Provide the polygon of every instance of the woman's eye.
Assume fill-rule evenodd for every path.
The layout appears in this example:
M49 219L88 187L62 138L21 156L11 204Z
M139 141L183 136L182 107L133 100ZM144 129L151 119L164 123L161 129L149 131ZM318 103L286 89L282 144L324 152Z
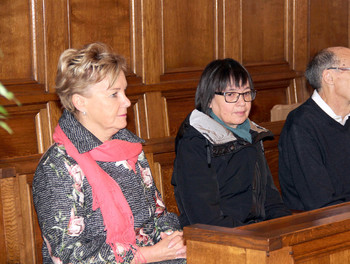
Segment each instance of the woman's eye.
M230 93L226 93L226 96L230 97L234 97L235 95L235 93L233 92L228 92Z

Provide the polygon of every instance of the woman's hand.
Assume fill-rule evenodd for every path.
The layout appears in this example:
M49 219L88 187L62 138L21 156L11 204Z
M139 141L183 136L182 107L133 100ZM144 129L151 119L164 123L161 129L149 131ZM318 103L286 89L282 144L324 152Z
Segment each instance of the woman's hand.
M161 239L158 243L153 246L145 247L141 247L138 249L140 254L143 255L144 259L148 262L155 262L180 258L186 258L186 247L184 244L183 236L183 232L179 231L176 231L169 235L163 232L161 234Z
M186 258L186 247L184 244L183 236L183 232L181 231L176 231L171 234L167 235L169 234L163 232L159 235L161 235L161 239L164 240L170 239L170 241L168 244L168 248L173 248L177 250L176 253L176 257L174 258ZM174 233L176 233L175 236L174 235L173 237Z

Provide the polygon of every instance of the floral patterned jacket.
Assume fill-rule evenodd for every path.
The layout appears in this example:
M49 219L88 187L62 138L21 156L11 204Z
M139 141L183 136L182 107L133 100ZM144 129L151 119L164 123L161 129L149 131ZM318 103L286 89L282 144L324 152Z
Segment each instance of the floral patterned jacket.
M37 167L33 183L33 199L44 241L42 251L44 263L116 263L115 256L110 246L106 242L106 234L100 209L92 211L92 194L91 187L76 161L67 155L64 146L53 144L43 156ZM142 151L136 164L136 173L131 169L126 161L112 162L97 162L99 166L109 174L119 185L128 202L134 217L134 223L137 245L141 247L155 245L160 239L160 232L181 229L176 215L168 212L165 207L159 192L154 184L149 165ZM59 122L62 129L80 153L88 151L102 143L76 120L72 114L65 110ZM125 128L114 135L113 139L126 140L132 142L142 142L142 140ZM124 253L124 247L119 246L116 253L123 258L123 263L129 263L135 258L132 249ZM185 263L184 259L168 261L170 263Z

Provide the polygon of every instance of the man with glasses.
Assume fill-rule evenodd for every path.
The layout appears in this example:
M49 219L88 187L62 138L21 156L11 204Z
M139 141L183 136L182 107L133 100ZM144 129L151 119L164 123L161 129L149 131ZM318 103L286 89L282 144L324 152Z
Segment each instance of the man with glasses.
M263 140L271 136L271 132L255 124L248 118L252 103L256 95L250 75L242 65L233 59L214 60L208 64L201 76L197 89L195 99L196 109L192 111L182 124L176 138L176 156L172 181L174 186L175 196L180 213L180 222L182 226L198 223L220 226L233 227L266 220L291 214L284 205L281 197L274 183L263 152Z
M311 97L303 104L288 115L279 142L279 178L284 202L290 209L301 210L310 210L340 203L350 201L350 123L349 119L350 107L350 49L343 47L332 47L320 51L309 63L305 72L305 76L310 85L315 89Z

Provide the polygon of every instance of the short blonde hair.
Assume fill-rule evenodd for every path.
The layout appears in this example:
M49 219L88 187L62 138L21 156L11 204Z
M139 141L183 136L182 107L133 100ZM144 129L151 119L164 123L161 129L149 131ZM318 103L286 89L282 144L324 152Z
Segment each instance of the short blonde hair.
M98 42L89 44L80 49L67 49L60 56L58 64L56 80L56 91L61 101L62 106L74 114L75 114L77 110L72 103L72 97L74 94L87 95L89 91L89 85L97 83L107 77L110 78L110 86L112 86L117 79L120 71L126 72L127 68L125 59L121 56L112 52L108 46Z

